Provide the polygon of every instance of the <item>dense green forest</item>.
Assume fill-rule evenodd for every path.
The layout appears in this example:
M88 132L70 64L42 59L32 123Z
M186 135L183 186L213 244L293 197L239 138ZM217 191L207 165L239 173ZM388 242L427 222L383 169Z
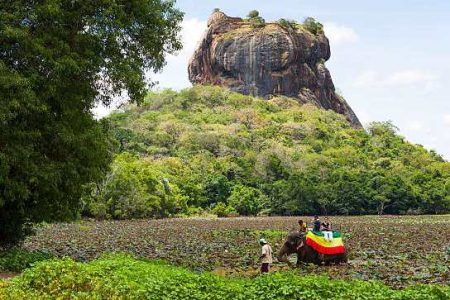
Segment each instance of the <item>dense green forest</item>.
M115 143L115 158L104 180L87 185L83 197L83 215L117 219L213 213L220 216L269 214L274 215L314 214L393 214L446 213L450 208L450 164L436 153L410 143L397 133L396 127L389 122L374 123L366 130L352 128L342 115L307 105L301 106L295 100L284 97L273 98L269 101L235 93L216 87L197 86L178 92L166 90L149 94L141 105L128 105L121 111L114 112L104 121Z

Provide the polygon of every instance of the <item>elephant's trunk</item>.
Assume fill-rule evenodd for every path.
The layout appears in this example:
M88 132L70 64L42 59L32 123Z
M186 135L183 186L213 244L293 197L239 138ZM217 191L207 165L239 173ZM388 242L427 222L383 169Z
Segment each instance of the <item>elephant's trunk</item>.
M289 250L286 244L285 243L281 249L280 249L278 253L277 258L279 262L283 262L287 260L286 255L288 254L288 250Z

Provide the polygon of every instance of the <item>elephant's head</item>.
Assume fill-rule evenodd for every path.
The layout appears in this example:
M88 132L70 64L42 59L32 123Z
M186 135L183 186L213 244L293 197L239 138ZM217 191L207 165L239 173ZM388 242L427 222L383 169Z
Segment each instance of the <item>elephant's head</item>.
M298 247L299 244L303 237L300 236L299 232L295 231L292 231L288 236L285 242L279 251L277 258L280 262L284 261L286 255L289 255L294 253L298 253L302 250L303 246L299 248Z

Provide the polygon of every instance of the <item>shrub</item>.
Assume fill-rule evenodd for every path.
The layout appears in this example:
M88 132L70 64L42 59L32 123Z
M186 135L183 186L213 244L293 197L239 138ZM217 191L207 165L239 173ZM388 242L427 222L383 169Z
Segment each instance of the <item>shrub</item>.
M36 251L30 252L25 250L19 249L11 249L5 252L0 253L0 271L20 272L29 267L34 263L37 262L49 259L53 257L53 255L49 253L40 251Z
M294 20L292 20L281 18L278 22L279 25L286 29L290 29L295 30L299 24Z
M303 24L304 28L314 34L319 34L323 33L323 25L319 22L317 22L314 18L310 17L308 17L304 20Z
M218 216L219 217L226 217L231 216L231 215L236 213L236 210L231 206L227 205L224 203L223 202L219 202L213 207L212 212L214 214Z
M257 28L264 27L265 25L265 20L261 17L255 17L257 18L252 18L249 20L251 25L253 28Z

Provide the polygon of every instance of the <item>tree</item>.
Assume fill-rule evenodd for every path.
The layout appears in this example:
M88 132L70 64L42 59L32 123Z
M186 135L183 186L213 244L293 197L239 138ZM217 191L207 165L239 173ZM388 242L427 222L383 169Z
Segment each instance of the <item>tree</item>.
M253 10L249 12L247 16L252 27L256 28L265 26L265 20L260 16L258 11L257 10Z
M314 18L310 17L307 17L304 21L303 26L309 31L314 34L318 34L323 33L323 25L319 22L317 22Z
M147 86L144 75L147 70L160 70L165 64L165 55L182 48L177 34L183 13L174 8L174 1L128 1L122 0L84 1L62 0L25 1L13 0L0 2L0 228L0 246L5 246L18 242L28 231L32 222L62 220L75 217L80 209L80 196L83 184L98 180L104 173L110 158L106 126L95 120L90 111L96 102L110 103L114 97L126 91L132 101L140 103L146 94Z
M259 12L257 10L253 10L249 12L247 16L249 19L255 18L259 17Z
M185 210L187 197L180 194L178 186L172 184L165 174L159 170L159 166L150 161L141 162L137 157L130 154L126 152L117 155L111 166L111 170L101 184L96 188L97 193L93 193L85 199L89 207L86 209L89 215L99 218L125 219L155 217L164 217Z
M240 185L236 185L233 190L228 200L229 204L233 207L242 215L256 215L265 207L267 200L265 196L258 189L251 187Z

